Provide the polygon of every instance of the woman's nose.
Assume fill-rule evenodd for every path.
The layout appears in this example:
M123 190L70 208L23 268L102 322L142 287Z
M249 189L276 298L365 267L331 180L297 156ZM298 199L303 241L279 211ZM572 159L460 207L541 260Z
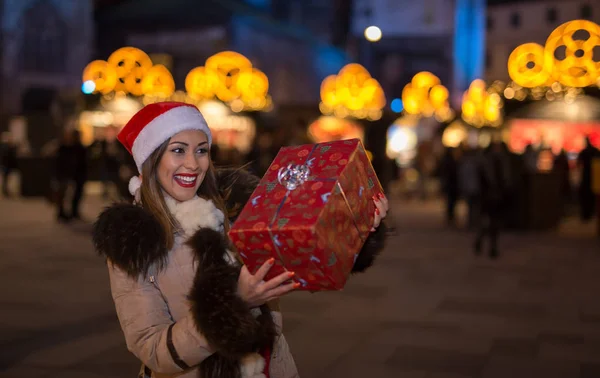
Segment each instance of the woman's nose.
M184 162L185 169L186 168L192 170L197 170L199 166L196 154L192 153L188 153Z

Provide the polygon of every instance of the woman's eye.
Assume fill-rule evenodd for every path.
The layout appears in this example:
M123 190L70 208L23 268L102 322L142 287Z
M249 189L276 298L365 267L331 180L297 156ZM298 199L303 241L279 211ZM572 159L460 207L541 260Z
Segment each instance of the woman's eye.
M185 153L184 149L182 148L175 148L171 150L173 152L177 154Z
M197 153L201 155L204 154L208 153L208 149L206 148L199 148L197 151Z

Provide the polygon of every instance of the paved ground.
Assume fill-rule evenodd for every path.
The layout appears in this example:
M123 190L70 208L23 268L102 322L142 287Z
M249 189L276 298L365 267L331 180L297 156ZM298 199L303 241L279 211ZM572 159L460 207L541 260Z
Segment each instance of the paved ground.
M473 256L470 250L472 238L467 232L447 230L440 226L440 206L394 203L398 232L375 267L365 275L354 277L343 292L311 294L294 293L284 300L284 328L303 378L389 378L532 378L600 378L600 303L597 299L600 288L600 239L593 237L593 225L581 226L575 221L566 223L559 232L549 233L504 235L501 241L501 258L497 261ZM126 349L111 302L105 267L92 250L89 224L82 223L66 226L55 224L51 209L40 200L0 200L0 378L101 378L134 378L139 365ZM100 207L99 201L88 201L83 211L92 220Z

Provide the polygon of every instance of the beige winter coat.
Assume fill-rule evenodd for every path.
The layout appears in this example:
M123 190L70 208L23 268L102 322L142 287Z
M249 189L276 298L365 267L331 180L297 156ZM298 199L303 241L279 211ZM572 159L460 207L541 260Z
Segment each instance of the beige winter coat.
M151 266L147 273L136 279L108 259L108 266L111 289L117 313L129 350L146 366L152 370L152 377L198 378L199 374L197 367L202 361L213 353L206 339L198 332L191 313L188 295L193 284L197 266L192 249L185 243L187 235L177 235L173 249L168 252L164 268L158 272L157 266ZM281 312L272 312L277 328L278 335L271 356L269 373L271 378L297 378L298 373L287 343L282 333L282 321ZM184 225L189 222L189 209L184 209L183 214L174 214L180 223L189 228L197 227L198 224ZM259 373L245 373L242 366L242 375L250 377L265 377ZM178 359L191 368L183 370ZM201 222L212 222L202 217ZM198 216L191 223L198 222Z

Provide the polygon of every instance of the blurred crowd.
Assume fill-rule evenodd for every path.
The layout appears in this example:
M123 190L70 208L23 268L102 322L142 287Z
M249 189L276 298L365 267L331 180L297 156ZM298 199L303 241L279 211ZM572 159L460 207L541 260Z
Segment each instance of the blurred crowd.
M596 158L600 158L600 152L586 137L586 147L571 161L565 151L555 154L548 148L537 149L528 144L523 154L512 153L504 142L493 142L486 148L471 148L465 145L455 148L447 148L439 162L437 171L445 201L447 223L452 226L456 226L456 207L459 200L464 200L468 208L467 227L477 232L475 243L475 252L481 253L483 240L489 237L489 250L492 257L497 255L497 237L500 228L527 228L528 217L533 210L540 217L551 217L555 216L559 219L569 214L575 204L581 221L587 222L591 220L596 211L595 202L596 197L592 188L592 161ZM531 208L535 202L550 205L546 207Z
M117 139L119 127L109 126L102 129L90 146L84 146L79 130L70 129L65 131L60 139L49 144L44 150L44 155L53 160L47 194L48 200L56 206L56 217L59 222L66 222L81 218L80 209L86 182L91 181L99 182L105 200L131 199L128 189L128 180L138 172L131 155ZM264 131L259 133L251 150L244 154L235 148L223 149L214 143L211 149L211 157L216 166L243 166L260 177L265 173L281 146L312 143L309 139L293 127L286 130ZM10 177L18 168L18 148L11 138L11 134L7 132L2 134L0 146L0 159L2 191L4 198L17 194L10 191Z
M459 201L464 201L468 209L468 228L477 232L476 251L481 249L482 240L489 236L492 253L495 253L497 235L499 228L524 228L532 196L541 197L550 195L548 190L541 191L536 181L540 175L550 179L540 187L552 188L559 194L550 198L551 207L559 212L559 216L571 215L576 204L579 217L584 221L589 221L595 213L595 195L592 189L592 161L600 153L587 139L585 147L576 157L569 158L564 150L555 156L548 148L537 149L529 144L523 154L512 153L503 142L492 142L487 148L473 148L465 145L455 148L447 148L437 162L431 163L434 153L425 149L418 152L413 164L421 177L419 192L426 192L424 181L428 175L436 177L445 202L445 218L449 226L457 226L456 208ZM56 216L59 221L66 222L80 217L79 207L83 197L85 183L89 180L101 182L103 198L110 200L129 198L128 181L137 171L134 160L117 139L118 127L105 127L90 146L83 146L78 130L66 130L49 154L54 157L53 170L48 197L56 206ZM304 129L299 126L285 129L263 130L259 132L251 150L245 153L232 149L221 149L216 143L211 150L211 157L217 166L244 166L258 176L262 176L268 168L281 146L311 143ZM0 164L2 168L2 194L10 197L9 177L17 169L18 151L9 133L3 133L0 145ZM385 172L381 172L380 177L387 181ZM550 210L537 208L537 213Z

